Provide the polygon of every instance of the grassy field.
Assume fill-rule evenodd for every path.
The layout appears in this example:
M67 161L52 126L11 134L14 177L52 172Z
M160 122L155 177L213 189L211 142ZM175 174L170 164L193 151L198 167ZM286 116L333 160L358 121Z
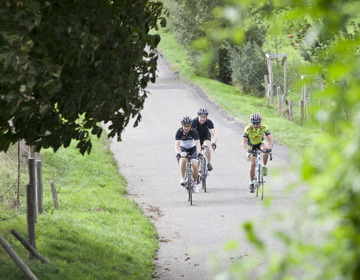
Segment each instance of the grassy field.
M50 264L42 264L34 259L29 260L26 256L27 252L10 233L10 229L15 229L26 238L27 235L26 215L10 210L0 203L1 218L0 223L0 233L29 266L38 279L151 279L154 267L154 258L158 248L157 241L157 233L152 223L145 218L141 210L135 202L126 197L126 181L119 173L112 155L109 151L108 144L102 140L95 140L91 155L82 156L73 145L66 149L61 149L55 154L49 150L42 151L44 183L44 214L39 216L36 226L36 239L38 252L50 260ZM0 279L27 279L5 252L0 246ZM49 180L55 181L59 203L59 211L54 211Z

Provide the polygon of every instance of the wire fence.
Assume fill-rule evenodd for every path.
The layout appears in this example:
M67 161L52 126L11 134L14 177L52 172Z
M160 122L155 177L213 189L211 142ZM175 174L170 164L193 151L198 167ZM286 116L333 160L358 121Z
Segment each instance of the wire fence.
M22 212L26 210L26 188L28 177L28 169L27 162L29 155L28 147L22 141L10 147L6 153L0 151L0 204L5 207L18 210ZM0 220L7 218L0 215L0 216Z

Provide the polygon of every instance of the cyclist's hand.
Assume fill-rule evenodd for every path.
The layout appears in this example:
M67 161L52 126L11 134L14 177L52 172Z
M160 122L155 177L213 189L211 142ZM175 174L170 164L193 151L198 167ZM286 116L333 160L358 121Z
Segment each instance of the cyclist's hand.
M266 149L265 152L267 153L271 153L272 151L272 149Z
M203 156L203 154L202 153L198 153L197 157L198 156L200 158L204 157Z
M177 160L179 161L181 157L181 154L179 152L176 156Z
M212 146L213 150L215 150L217 146L215 143L211 143L211 148Z

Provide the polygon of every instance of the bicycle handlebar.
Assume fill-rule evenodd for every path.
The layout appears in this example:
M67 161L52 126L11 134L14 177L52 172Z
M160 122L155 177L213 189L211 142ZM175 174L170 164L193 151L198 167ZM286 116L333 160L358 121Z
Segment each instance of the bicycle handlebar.
M250 152L248 155L248 160L249 160L252 153L254 156L258 154L256 153L265 153L270 155L270 159L272 162L272 152L269 153L263 150L251 150L254 152Z
M193 159L199 159L199 156L195 155L197 156L189 155L185 155L187 156L181 156L177 158L178 164L180 159L180 158Z

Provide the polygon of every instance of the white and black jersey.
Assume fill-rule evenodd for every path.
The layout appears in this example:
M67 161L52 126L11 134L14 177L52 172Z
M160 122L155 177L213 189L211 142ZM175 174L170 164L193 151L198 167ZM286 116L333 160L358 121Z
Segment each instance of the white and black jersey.
M175 141L179 141L180 143L180 147L186 149L186 150L190 150L192 148L196 147L196 145L195 141L200 140L198 132L197 133L196 129L191 128L187 134L184 132L183 128L181 128L177 130L175 137Z

